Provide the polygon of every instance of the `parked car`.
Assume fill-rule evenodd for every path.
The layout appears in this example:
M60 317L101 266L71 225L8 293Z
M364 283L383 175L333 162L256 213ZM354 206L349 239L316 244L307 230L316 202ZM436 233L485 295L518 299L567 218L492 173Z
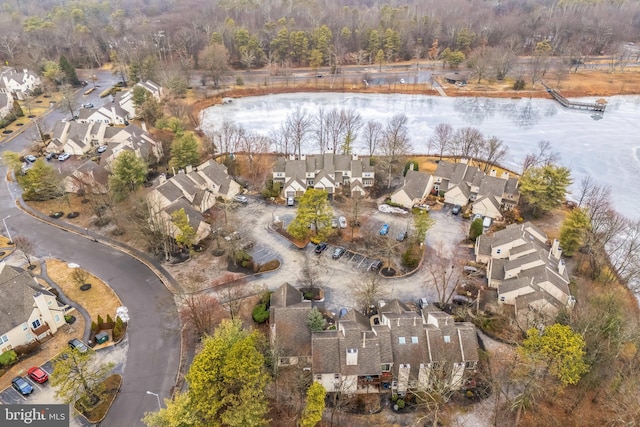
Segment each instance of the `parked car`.
M29 378L30 378L34 381L40 384L45 383L48 379L48 375L42 368L38 367L32 367L27 371Z
M26 157L25 155L25 160L32 163L36 161L37 160L36 156L32 155L27 155Z
M427 298L420 298L419 303L419 308L423 309L427 307L428 303L428 302Z
M76 350L81 353L85 353L89 350L86 344L80 340L76 338L74 338L68 342L69 347L73 350Z
M57 156L55 153L48 153L45 158L48 162L49 161L53 159L58 157Z
M339 247L337 247L334 251L333 255L332 256L333 259L338 259L343 256L346 251L345 248Z
M461 210L461 206L459 205L454 205L451 212L453 213L451 214L457 215L459 214Z
M237 195L233 197L233 200L240 203L245 204L249 203L248 202L248 198L246 196L242 195Z
M382 261L380 260L374 260L370 265L368 269L370 271L376 271L380 269L382 265Z
M340 216L338 219L339 225L341 229L345 229L347 226L347 222L345 217L344 216Z
M94 104L92 103L87 103L82 105L83 108L88 109L94 108Z
M387 235L389 231L389 226L388 224L384 224L381 228L379 232L380 235Z
M485 217L483 221L483 228L485 229L487 229L491 226L492 222L492 218L488 217Z
M65 153L58 155L58 160L60 161L64 161L70 158L71 157L70 154L66 153Z
M99 146L96 151L98 152L96 153L102 153L106 151L108 147L103 145L101 146Z
M327 247L327 243L323 242L321 242L316 246L315 251L316 254L321 254Z
M331 227L333 228L337 228L338 226L338 220L336 218L332 218L331 221Z
M430 206L426 204L418 204L413 206L415 207L415 208L427 211L428 213L430 210Z
M18 376L14 378L11 382L14 389L21 394L26 396L32 393L33 389L32 385L27 382L23 377Z
M293 197L288 197L287 200L287 206L294 206L295 202Z
M408 234L406 231L402 231L404 232L400 232L395 239L401 242L405 240L407 238Z
M483 218L481 214L474 214L471 221L473 222L479 219L479 220L483 220L481 219Z

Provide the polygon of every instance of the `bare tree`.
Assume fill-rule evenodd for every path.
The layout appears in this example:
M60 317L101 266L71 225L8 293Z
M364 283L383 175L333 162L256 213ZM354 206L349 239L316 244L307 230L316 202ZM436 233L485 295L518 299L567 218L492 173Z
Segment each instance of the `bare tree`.
M383 284L380 280L378 274L372 273L365 277L352 282L351 287L353 289L354 297L358 305L358 310L366 316L372 315L377 301L385 298L387 293L384 288Z
M255 133L250 133L252 134L244 135L240 141L240 149L247 157L248 168L247 172L250 183L255 188L259 188L263 182L266 174L267 166L265 162L265 157L270 151L271 140L266 137Z
M359 113L353 109L341 110L341 114L344 124L344 139L341 148L341 153L351 155L356 139L357 141L358 133L363 125L362 119Z
M376 121L370 120L365 124L363 134L364 144L369 156L373 156L376 152L381 138L382 130L382 125Z
M479 156L484 160L485 164L484 172L488 173L492 167L496 164L500 163L500 161L504 159L508 151L508 147L504 146L502 141L495 136L492 136L487 139L484 142L481 146Z
M480 147L484 140L484 139L481 133L478 129L471 127L463 127L465 128L458 129L453 136L452 143L453 152L454 154L463 158L477 158Z
M324 109L321 105L316 114L313 118L313 128L312 132L318 148L321 155L326 151L328 139L326 124L326 114Z
M522 165L522 174L524 174L529 168L534 167L539 167L555 163L559 160L559 153L552 150L551 143L545 140L538 141L538 153L533 153L527 154L524 159Z
M298 107L294 112L288 115L285 122L285 129L291 143L293 151L300 157L302 153L302 149L306 141L306 137L311 129L312 120L308 113Z
M450 124L446 123L439 123L434 129L434 135L430 138L429 142L429 146L433 146L437 151L439 155L439 159L442 160L444 154L448 152L452 147L453 135L454 133L453 128Z
M329 143L331 149L335 152L337 152L339 147L341 147L345 132L345 118L337 108L333 108L327 113L325 121L325 125L329 139L328 143Z
M396 114L387 124L382 134L380 145L381 151L386 158L388 175L388 188L391 188L391 175L395 164L399 161L400 157L405 155L411 150L411 144L409 139L407 126L408 118L405 114Z
M220 292L221 296L219 302L229 315L232 320L236 319L240 313L242 307L242 303L247 294L244 289L245 282L241 281L240 283L235 283L231 286L225 286Z
M445 252L443 242L437 241L427 263L425 263L426 269L430 277L430 285L434 287L437 293L439 305L442 307L449 303L455 292L460 280L460 272L456 270L456 263Z
M33 251L35 247L33 241L26 237L22 236L16 236L13 240L16 249L20 251L21 254L27 263L30 269L32 268L32 264L31 260Z

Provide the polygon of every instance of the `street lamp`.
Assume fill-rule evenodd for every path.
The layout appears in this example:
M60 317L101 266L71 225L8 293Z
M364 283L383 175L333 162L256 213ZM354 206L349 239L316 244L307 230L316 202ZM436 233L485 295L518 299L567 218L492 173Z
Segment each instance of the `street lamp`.
M9 239L9 244L13 244L12 238L6 223L6 219L10 218L10 215L9 215L2 219L2 221L3 223Z
M156 397L159 409L160 410L162 409L161 404L159 397L159 394L150 391L146 391L146 394L155 396Z

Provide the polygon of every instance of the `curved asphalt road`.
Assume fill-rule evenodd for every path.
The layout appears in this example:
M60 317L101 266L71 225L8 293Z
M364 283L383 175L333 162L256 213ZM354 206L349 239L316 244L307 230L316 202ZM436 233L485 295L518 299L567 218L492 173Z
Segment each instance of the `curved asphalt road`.
M0 219L4 217L12 238L21 235L29 238L35 245L33 255L39 258L51 256L69 262L75 262L99 277L113 288L129 311L130 319L127 332L129 347L121 391L102 424L111 427L123 427L144 426L141 420L145 412L159 410L155 396L145 393L149 391L159 394L161 399L168 398L175 383L180 355L180 336L177 312L172 295L150 269L134 258L106 245L94 242L82 236L62 230L33 218L16 207L15 198L21 191L16 184L2 180L0 184ZM1 146L1 151L10 150L19 152L27 141L19 137ZM3 176L6 171L5 166L0 166ZM6 233L3 223L1 233Z

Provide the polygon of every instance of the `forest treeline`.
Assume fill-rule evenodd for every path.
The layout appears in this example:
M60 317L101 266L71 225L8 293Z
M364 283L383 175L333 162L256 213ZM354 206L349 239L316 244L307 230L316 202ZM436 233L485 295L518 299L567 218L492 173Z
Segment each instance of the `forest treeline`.
M156 69L153 64L162 62L164 71L178 73L201 66L202 52L212 45L224 45L229 63L234 68L249 70L269 64L280 70L298 66L327 67L338 70L341 65L391 63L403 60L442 60L444 65L456 66L463 63L482 75L490 63L493 77L501 79L514 70L514 57L520 55L556 56L565 58L569 65L579 65L593 55L610 55L622 63L638 52L625 47L636 40L640 27L640 3L635 0L506 0L489 2L484 0L418 0L396 1L354 0L222 0L218 1L192 0L69 1L51 0L5 0L0 11L0 60L11 65L41 68L44 62L64 55L77 67L97 67L109 61L134 66L137 70Z

